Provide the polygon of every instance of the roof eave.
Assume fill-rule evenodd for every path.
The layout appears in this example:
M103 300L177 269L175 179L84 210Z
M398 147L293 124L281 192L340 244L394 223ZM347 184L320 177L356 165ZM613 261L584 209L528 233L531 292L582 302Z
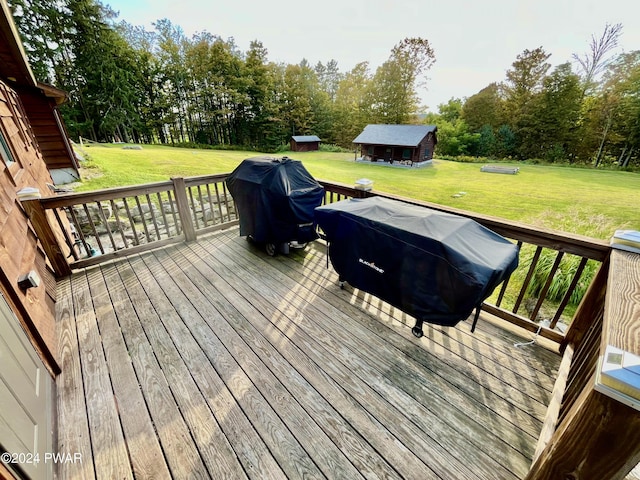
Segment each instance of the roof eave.
M38 84L28 62L26 54L21 41L20 36L15 24L6 0L0 0L0 7L2 11L2 15L0 15L0 35L5 38L8 50L15 62L7 68L7 65L3 67L2 72L6 79L17 84L34 87Z

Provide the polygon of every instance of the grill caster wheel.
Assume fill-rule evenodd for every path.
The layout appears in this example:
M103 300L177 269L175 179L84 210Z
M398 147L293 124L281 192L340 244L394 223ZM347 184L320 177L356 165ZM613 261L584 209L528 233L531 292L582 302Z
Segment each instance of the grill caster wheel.
M344 281L339 281L339 286L341 290L344 290L344 286L346 282Z
M276 245L273 243L267 243L265 246L265 250L268 255L273 257L275 256L277 251L276 249Z
M421 320L417 320L415 325L412 329L412 334L417 338L421 338L423 335L423 329L422 331L423 321Z

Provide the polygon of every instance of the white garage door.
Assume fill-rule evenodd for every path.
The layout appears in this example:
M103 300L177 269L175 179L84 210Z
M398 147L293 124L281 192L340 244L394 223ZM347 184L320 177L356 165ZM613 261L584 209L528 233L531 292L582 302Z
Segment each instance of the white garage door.
M24 476L33 479L45 479L53 477L52 462L45 459L45 453L52 453L52 391L53 381L4 298L0 294L0 449L3 453L1 458L6 466Z

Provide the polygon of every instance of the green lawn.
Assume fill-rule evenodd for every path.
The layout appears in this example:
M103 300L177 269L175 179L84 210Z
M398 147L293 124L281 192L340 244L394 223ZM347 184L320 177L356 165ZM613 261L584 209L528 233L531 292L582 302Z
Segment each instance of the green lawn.
M518 165L521 171L516 175L495 174L479 172L482 165L435 160L432 167L408 169L355 163L353 153L304 152L287 154L293 158L301 160L315 178L352 184L359 178L365 177L374 181L374 189L387 192L572 233L608 240L614 230L622 228L640 229L638 202L640 194L640 174L627 172L597 171L591 169L532 165ZM126 150L119 145L93 146L83 148L89 159L83 172L84 182L77 190L87 190L168 180L174 176L189 176L229 172L245 158L258 155L254 152L182 149L163 146L143 146L143 150Z

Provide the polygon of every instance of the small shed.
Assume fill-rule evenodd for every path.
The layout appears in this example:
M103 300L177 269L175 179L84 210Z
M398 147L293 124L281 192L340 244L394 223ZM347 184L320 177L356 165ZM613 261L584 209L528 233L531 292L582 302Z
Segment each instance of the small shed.
M290 142L290 147L291 151L298 152L315 151L319 150L320 138L314 135L307 136L292 136Z
M437 143L437 127L433 125L398 125L372 124L367 126L352 142L360 146L361 157L372 161L403 162L417 163L431 160Z

